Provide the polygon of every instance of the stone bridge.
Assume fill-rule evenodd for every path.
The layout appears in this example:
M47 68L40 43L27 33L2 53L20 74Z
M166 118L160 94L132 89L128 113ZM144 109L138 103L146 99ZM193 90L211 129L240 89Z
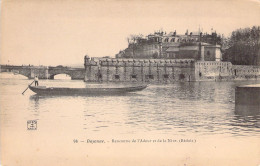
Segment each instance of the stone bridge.
M72 80L83 80L85 75L85 69L83 68L76 68L59 66L55 67L49 66L23 66L5 65L0 65L0 72L10 72L18 74L25 76L29 79L33 79L36 75L40 78L38 79L54 79L54 76L60 74L66 74L70 76Z

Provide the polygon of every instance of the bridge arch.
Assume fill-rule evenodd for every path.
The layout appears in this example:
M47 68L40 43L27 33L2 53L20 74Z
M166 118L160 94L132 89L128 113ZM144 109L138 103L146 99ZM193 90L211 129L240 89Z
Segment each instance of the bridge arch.
M28 80L29 77L27 75L13 72L11 71L2 71L0 72L1 74L1 78L13 78L26 79L27 78ZM13 74L15 75L11 75L11 73Z
M0 70L0 73L13 73L15 75L19 75L29 78L30 77L28 73L26 72L21 72L18 70L19 71L15 70L10 70L6 69L8 70Z
M72 75L69 73L63 72L65 73L61 72L63 73L56 73L49 75L49 79L54 79L55 76L62 75L67 75L71 78L69 79L72 79Z

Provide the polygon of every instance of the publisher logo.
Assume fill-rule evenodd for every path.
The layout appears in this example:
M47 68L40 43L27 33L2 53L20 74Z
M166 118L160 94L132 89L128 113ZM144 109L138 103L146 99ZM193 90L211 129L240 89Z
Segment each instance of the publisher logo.
M37 120L28 120L27 123L27 130L37 130Z

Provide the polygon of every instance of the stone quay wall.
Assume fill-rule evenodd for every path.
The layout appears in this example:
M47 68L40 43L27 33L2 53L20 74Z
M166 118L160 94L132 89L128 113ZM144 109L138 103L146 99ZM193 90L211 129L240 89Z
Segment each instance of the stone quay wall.
M197 61L195 64L195 77L196 81L214 81L227 80L232 78L232 64L229 62L211 61Z
M254 79L260 79L260 66L255 66L239 65L233 65L232 69L232 73L233 79L237 80Z
M195 64L195 77L196 81L211 81L240 80L255 80L260 79L260 66L254 66L238 65L234 65L233 66L231 62L226 62L206 61L197 61Z
M213 61L196 61L193 59L127 59L105 58L91 58L85 57L85 75L84 80L88 82L101 82L105 81L108 82L139 82L162 83L168 83L180 81L188 82L191 81L220 81L237 80L260 79L260 66L251 66L233 65L229 62Z
M187 81L195 81L195 77L194 66L195 61L191 59L174 60L156 59L124 59L102 58L85 58L85 81L94 82L110 81L113 82L156 82L160 83L164 82Z

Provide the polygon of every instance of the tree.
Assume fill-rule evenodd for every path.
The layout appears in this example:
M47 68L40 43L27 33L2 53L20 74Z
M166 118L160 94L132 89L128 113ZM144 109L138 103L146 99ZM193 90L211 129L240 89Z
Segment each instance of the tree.
M128 44L136 44L138 41L138 39L142 39L143 37L143 35L141 34L135 35L137 34L131 34L128 38L127 36L127 40Z
M224 60L229 61L230 61L234 64L241 65L260 65L260 27L258 26L253 26L252 28L248 28L240 29L233 31L231 36L225 40L224 39L223 45L222 45L225 50L223 56Z
M135 50L136 46L138 43L138 39L142 39L143 37L143 35L141 34L138 35L132 34L128 37L127 36L128 47L131 47L133 52L133 59L135 56Z

